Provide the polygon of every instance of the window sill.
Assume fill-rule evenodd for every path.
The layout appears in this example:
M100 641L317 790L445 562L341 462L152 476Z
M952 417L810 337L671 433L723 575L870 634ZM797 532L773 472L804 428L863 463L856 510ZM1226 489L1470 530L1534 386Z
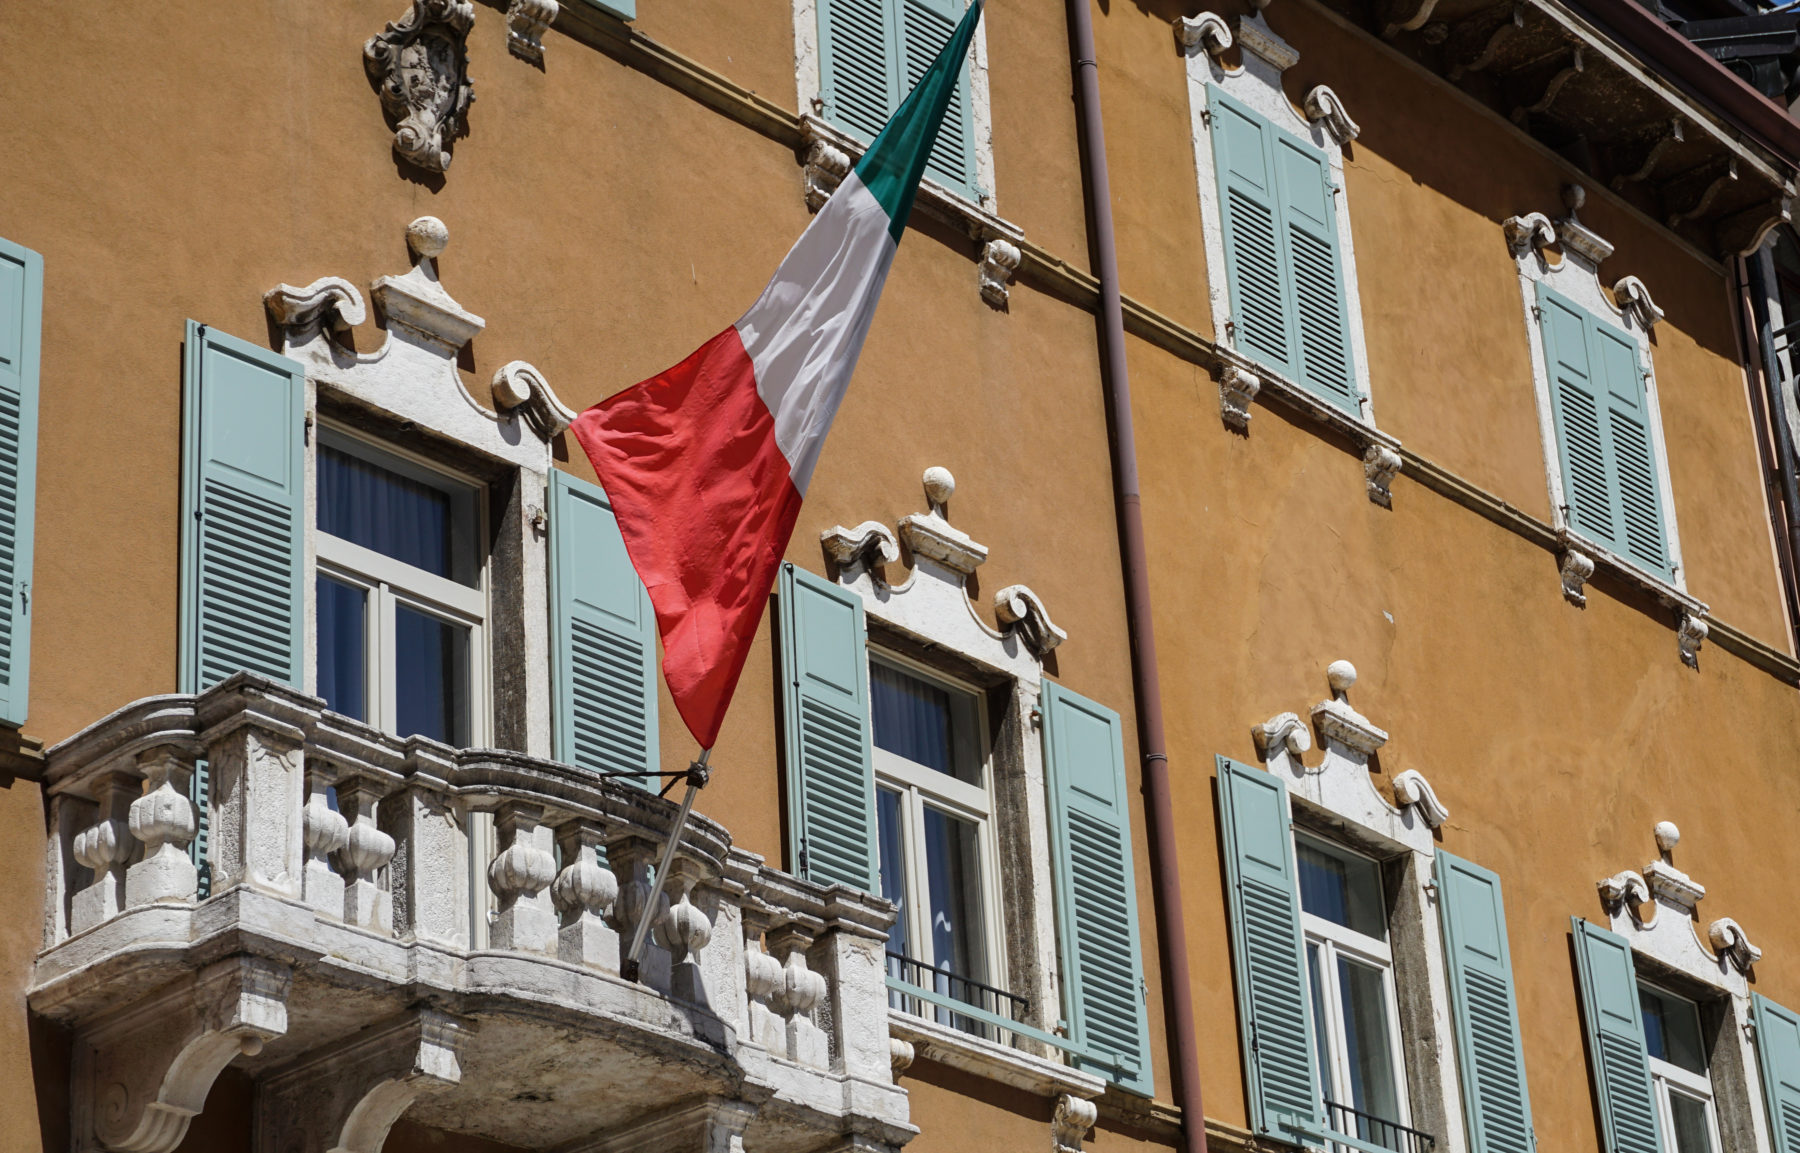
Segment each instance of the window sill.
M1100 1096L1107 1087L1103 1077L1080 1071L1056 1061L982 1039L890 1007L889 1017L890 1035L913 1046L915 1055L975 1075L980 1076L1047 1098L1065 1094L1088 1101Z
M1598 570L1646 593L1673 612L1681 660L1691 667L1697 667L1698 651L1710 632L1706 618L1709 606L1658 575L1650 573L1633 562L1586 538L1566 525L1557 531L1559 566L1563 594L1568 601L1578 607L1586 607L1585 585Z
M1225 424L1247 434L1252 400L1281 408L1293 414L1325 426L1347 438L1362 454L1368 495L1372 502L1391 508L1391 480L1401 470L1400 441L1368 421L1337 406L1299 384L1225 346L1219 344L1221 418Z

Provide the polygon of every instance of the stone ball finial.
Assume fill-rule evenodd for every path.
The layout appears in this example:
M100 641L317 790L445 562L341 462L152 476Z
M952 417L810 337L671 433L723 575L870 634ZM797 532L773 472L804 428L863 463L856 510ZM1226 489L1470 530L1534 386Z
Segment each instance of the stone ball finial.
M1327 671L1328 682L1332 691L1338 694L1346 693L1356 682L1358 674L1353 664L1347 660L1336 660L1329 665Z
M448 228L440 219L429 215L416 218L407 227L407 240L410 248L418 257L428 259L437 257L448 245Z
M1585 204L1587 194L1584 186L1576 183L1571 183L1564 186L1562 190L1562 200L1571 213L1578 212Z
M1672 822L1666 820L1657 823L1654 829L1654 834L1656 842L1660 851L1666 853L1671 852L1679 842L1681 834L1677 826Z
M955 490L955 479L949 470L941 466L932 466L923 473L923 486L928 499L935 509L947 505Z

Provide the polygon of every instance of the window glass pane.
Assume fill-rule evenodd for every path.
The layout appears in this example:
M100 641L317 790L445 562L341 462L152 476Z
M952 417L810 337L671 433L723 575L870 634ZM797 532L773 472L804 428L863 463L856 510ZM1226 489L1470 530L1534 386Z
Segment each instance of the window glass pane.
M473 587L477 584L473 490L453 492L324 441L318 453L318 526L322 531L423 570Z
M974 735L966 730L972 723L972 698L879 661L870 661L873 744L906 760L978 784L978 772L967 752L967 743Z
M1385 940L1386 932L1379 867L1368 859L1332 850L1308 839L1296 837L1302 909L1306 912L1370 937Z
M1669 1096L1672 1126L1675 1136L1675 1148L1673 1153L1712 1153L1712 1146L1707 1103L1671 1089Z
M978 830L974 823L927 807L924 816L925 853L929 887L930 930L933 965L979 981L986 977L981 932Z
M1705 1074L1707 1067L1704 1047L1701 1039L1697 1006L1683 998L1640 984L1638 989L1643 1016L1648 1053L1653 1058L1666 1061L1690 1072Z
M463 748L469 741L469 630L401 605L395 612L396 733L400 736L420 735Z
M901 795L891 789L878 788L876 792L879 871L881 895L899 906L899 912L888 933L888 951L909 957L913 955L909 947L908 912L905 899L904 848L901 814ZM894 962L890 962L889 970L892 975L902 976Z
M1345 1039L1351 1082L1352 1108L1385 1120L1399 1121L1398 1088L1391 1040L1384 971L1340 956L1339 961L1339 987Z
M360 721L367 721L367 590L320 575L316 583L317 617L318 695L324 698L329 709Z

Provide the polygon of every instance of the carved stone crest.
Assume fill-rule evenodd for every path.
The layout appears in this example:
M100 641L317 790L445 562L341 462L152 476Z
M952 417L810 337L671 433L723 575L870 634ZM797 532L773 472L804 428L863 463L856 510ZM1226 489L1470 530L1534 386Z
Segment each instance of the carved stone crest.
M408 161L428 171L443 172L450 163L449 143L466 130L466 115L474 96L468 75L467 38L474 19L473 0L412 0L410 11L364 45L365 68L378 87L383 110L396 121L394 150Z

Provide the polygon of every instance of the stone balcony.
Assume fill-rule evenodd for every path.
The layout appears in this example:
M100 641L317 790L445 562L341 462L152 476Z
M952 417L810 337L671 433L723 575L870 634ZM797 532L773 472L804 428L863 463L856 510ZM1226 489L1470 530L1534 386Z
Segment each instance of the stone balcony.
M32 1011L72 1030L72 1130L77 1150L174 1150L227 1064L255 1079L255 1149L263 1153L377 1152L398 1117L536 1150L803 1153L817 1149L894 1149L915 1133L891 1071L882 953L892 906L857 891L802 882L737 849L718 823L693 817L661 898L640 982L620 978L620 939L650 896L652 870L677 806L635 786L523 754L397 739L323 709L321 701L243 673L202 695L148 697L105 718L46 753L50 803L44 940L28 997ZM200 762L210 774L211 809L198 858L209 882L202 899L190 846L197 829L187 783Z

